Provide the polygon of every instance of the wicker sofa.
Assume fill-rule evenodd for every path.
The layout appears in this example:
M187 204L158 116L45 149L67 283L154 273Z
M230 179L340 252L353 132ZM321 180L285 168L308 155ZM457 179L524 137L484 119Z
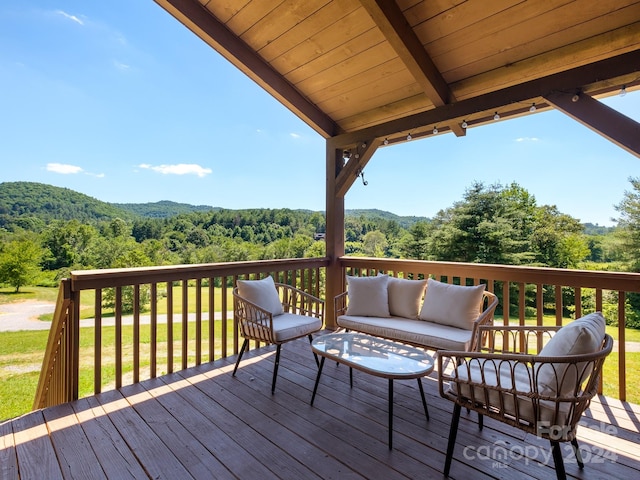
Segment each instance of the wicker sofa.
M423 280L400 279L383 275L365 277L347 276L347 290L334 298L337 325L342 328L434 350L474 351L477 347L479 326L492 324L494 312L498 303L497 296L485 290L485 285L463 286L443 283L433 279Z

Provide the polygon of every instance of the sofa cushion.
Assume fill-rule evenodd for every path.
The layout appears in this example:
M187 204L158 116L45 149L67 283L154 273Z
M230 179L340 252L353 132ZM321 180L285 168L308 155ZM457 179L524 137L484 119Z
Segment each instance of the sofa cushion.
M470 348L471 340L471 331L444 325L427 322L416 319L409 319L401 317L392 317L388 318L342 315L337 318L337 325L343 328L389 339L400 342L404 342L437 350L445 350L466 351Z
M600 312L594 312L571 322L561 328L557 332L540 351L539 355L549 357L562 357L570 355L576 355L594 353L600 350L605 334L605 319ZM574 365L558 362L560 363L542 364L539 369L537 375L538 389L541 394L553 396L558 395L562 396L574 394L582 380L586 379L591 371L585 371L581 364Z
M417 319L418 317L422 300L427 283L427 280L412 280L389 277L388 284L388 295L389 311L390 315L412 319Z
M260 280L237 280L238 293L242 297L252 303L269 312L273 315L278 315L283 314L284 310L272 277L268 276Z
M379 275L374 277L363 277L347 276L348 294L348 301L347 314L352 315L365 316L386 317L390 317L387 286L389 278L388 275Z
M447 325L466 330L472 330L474 322L479 315L482 303L485 285L471 286L462 286L443 283L430 278L428 281L423 305L419 315L420 319L440 324Z

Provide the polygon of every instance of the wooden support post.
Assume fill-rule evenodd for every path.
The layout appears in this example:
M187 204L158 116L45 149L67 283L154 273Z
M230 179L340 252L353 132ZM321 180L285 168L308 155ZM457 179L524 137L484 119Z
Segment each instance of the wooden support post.
M343 166L342 149L333 147L327 141L326 154L326 233L325 237L326 247L326 254L329 260L329 264L326 269L325 310L325 327L331 329L336 328L333 300L342 290L343 282L342 270L338 261L339 257L343 256L345 251L344 238L344 195L337 194L337 178Z

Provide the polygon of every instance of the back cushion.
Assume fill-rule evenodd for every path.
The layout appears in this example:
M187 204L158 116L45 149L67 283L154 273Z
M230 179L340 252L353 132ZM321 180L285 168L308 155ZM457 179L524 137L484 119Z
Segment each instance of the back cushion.
M273 315L279 315L284 312L283 307L272 277L269 276L260 280L237 280L237 286L239 295L252 303L269 312Z
M557 332L540 351L539 355L549 357L563 357L569 355L576 355L594 353L600 350L605 334L605 320L600 312L594 312L571 322L561 328ZM579 385L592 372L584 370L584 365L578 364L574 366L564 363L550 363L540 365L537 376L537 381L539 393L552 396L559 394L562 396L574 394Z
M387 286L389 278L388 275L379 275L374 277L363 277L347 276L348 305L346 313L348 315L359 316L390 317Z
M427 284L427 280L412 280L389 277L388 284L388 293L389 309L390 315L413 319L417 319L419 314L422 298Z
M471 286L462 286L443 283L430 278L427 283L427 287L424 302L419 315L419 319L472 331L474 322L479 315L482 303L485 285Z

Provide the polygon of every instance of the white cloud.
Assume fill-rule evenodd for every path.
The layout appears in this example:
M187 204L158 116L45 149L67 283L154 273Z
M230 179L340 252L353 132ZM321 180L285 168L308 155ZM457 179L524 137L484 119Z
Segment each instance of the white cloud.
M212 173L212 170L196 164L186 164L164 165L159 165L155 166L148 164L141 164L137 167L144 169L148 169L162 174L181 175L195 174L199 177L204 177L207 175Z
M83 168L76 166L67 164L53 163L48 163L46 167L47 171L63 174L74 174L83 173Z
M127 64L117 61L113 60L115 61L113 62L116 69L120 70L125 71L130 69L130 66Z
M297 139L302 138L302 136L296 133L290 133L290 135L292 138Z
M539 141L539 138L535 137L520 137L515 140L517 142L535 142Z
M74 15L69 14L61 10L59 10L55 13L62 16L79 24L84 26L84 22L78 17Z

